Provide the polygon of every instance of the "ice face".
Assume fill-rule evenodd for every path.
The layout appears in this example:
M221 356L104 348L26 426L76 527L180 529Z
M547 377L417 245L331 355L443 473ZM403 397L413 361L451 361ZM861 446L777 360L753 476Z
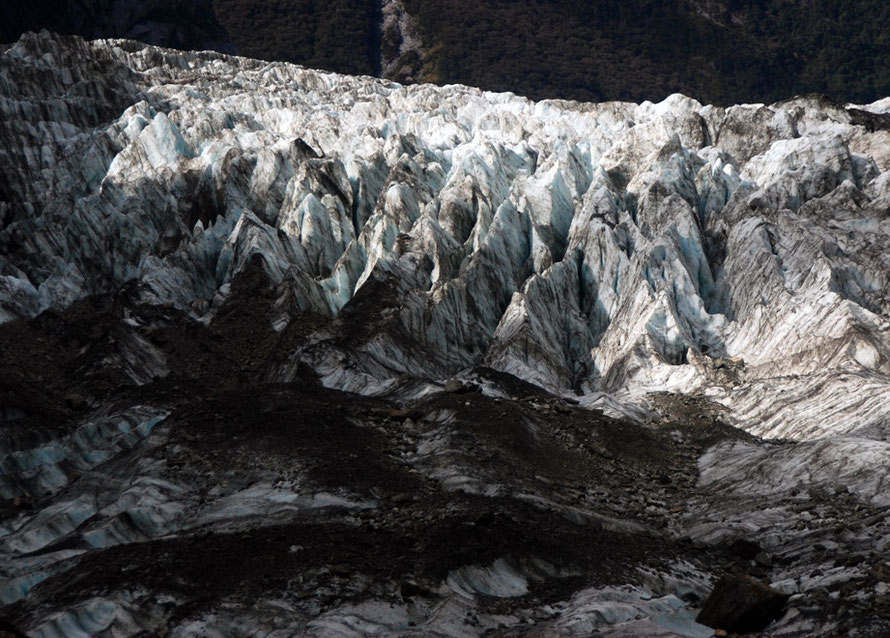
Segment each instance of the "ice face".
M225 56L130 48L117 41L88 42L27 35L2 55L3 162L7 186L0 204L0 320L27 317L136 281L142 300L177 306L209 322L229 282L257 258L282 300L274 327L282 330L297 312L337 318L366 287L391 291L400 301L385 312L374 310L374 328L346 351L328 340L293 356L314 367L329 386L365 392L386 388L402 373L442 379L479 363L519 374L558 392L607 393L637 403L653 390L702 392L725 404L739 425L763 434L804 438L873 425L886 408L888 362L887 207L890 191L885 131L862 125L852 110L804 97L776 105L706 106L678 94L656 104L539 102L462 87L404 86ZM767 379L787 377L800 411L783 410L784 399ZM850 373L843 392L817 392L827 371ZM802 416L817 402L832 417L815 424ZM879 118L886 109L881 102L866 108ZM372 318L352 312L349 322L368 322Z

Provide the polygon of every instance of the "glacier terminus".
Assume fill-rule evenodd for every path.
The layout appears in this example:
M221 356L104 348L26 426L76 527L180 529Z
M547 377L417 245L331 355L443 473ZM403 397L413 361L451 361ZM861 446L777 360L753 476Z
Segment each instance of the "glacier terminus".
M172 51L123 40L84 40L33 32L0 50L0 578L0 613L33 636L374 636L712 636L716 628L694 621L724 570L758 579L788 600L758 631L768 636L890 636L890 212L890 98L867 105L839 105L813 94L770 105L711 106L678 94L656 103L540 101L464 87L398 84L213 53Z

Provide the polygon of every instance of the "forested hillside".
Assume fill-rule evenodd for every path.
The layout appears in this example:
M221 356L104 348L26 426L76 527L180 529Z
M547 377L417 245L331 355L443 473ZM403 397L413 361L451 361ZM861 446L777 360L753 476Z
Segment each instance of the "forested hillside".
M127 38L167 47L182 49L209 49L232 53L236 50L225 30L216 19L212 0L0 0L0 43L14 42L24 31L39 31L43 29L70 35L79 35L87 39L108 38Z
M602 0L580 3L569 0L492 0L482 3L471 0L406 0L407 9L419 18L428 52L426 71L429 79L442 82L460 82L539 97L556 95L581 99L658 99L673 92L682 92L710 102L772 101L803 93L820 92L839 100L868 101L890 94L890 4L882 0Z
M352 74L374 74L379 50L377 1L369 0L213 0L215 12L237 47L240 55L264 59L294 62L316 68L321 68Z
M521 0L402 0L401 4L417 25L423 44L423 80L440 83L462 83L541 98L657 100L678 91L707 102L724 103L779 100L802 93L820 92L840 101L868 102L890 93L890 3L882 0ZM353 74L377 74L381 67L381 0L156 0L140 3L133 0L93 0L86 2L39 0L27 3L0 0L2 41L15 40L22 31L44 28L91 37L130 37L172 47L235 50L241 55L296 63Z

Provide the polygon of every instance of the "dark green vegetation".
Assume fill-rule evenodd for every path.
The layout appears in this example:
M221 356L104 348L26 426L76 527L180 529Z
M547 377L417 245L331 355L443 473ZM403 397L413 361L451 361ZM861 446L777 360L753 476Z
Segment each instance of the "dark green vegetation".
M373 74L377 68L378 32L377 1L365 0L213 0L214 9L220 21L237 47L240 55L271 60L281 60L351 74Z
M460 82L497 90L508 90L538 98L556 96L588 100L614 99L657 100L673 92L681 92L709 102L776 101L799 93L820 92L842 101L871 101L890 93L890 4L882 0L605 0L580 3L570 0L490 1L482 3L465 0L407 0L408 9L419 18L427 49L426 76L436 81Z
M14 42L24 32L44 29L68 35L79 35L87 39L106 38L127 38L167 47L182 49L210 49L230 53L236 51L214 14L212 0L0 0L0 43Z
M771 102L806 93L822 93L838 101L868 102L890 94L890 3L882 0L517 0L403 0L403 4L419 25L424 47L423 79L439 83L457 82L541 98L657 100L678 91L705 101L724 104L749 101ZM138 3L127 0L95 0L85 3L39 0L27 3L0 0L0 41L12 41L24 30L50 29L92 37L130 37L181 48L236 48L241 55L272 60L282 60L348 73L370 74L380 70L380 3L376 0L211 0L195 3L172 0Z

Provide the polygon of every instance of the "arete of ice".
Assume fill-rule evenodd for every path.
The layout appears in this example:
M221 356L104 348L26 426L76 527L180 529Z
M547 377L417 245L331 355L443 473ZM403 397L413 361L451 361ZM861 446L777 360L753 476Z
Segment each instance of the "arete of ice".
M92 41L30 34L0 56L0 321L65 307L87 295L133 285L143 301L178 306L209 322L235 276L258 259L279 297L278 331L304 312L331 319L269 379L286 380L300 361L313 367L331 387L368 393L388 386L404 374L441 381L479 364L512 373L560 393L608 393L625 401L641 401L654 390L705 395L725 405L734 423L759 435L802 439L883 429L890 404L890 150L886 103L846 108L809 96L774 105L706 106L677 94L658 104L540 102L463 87L406 86L209 53L177 52L124 41Z

